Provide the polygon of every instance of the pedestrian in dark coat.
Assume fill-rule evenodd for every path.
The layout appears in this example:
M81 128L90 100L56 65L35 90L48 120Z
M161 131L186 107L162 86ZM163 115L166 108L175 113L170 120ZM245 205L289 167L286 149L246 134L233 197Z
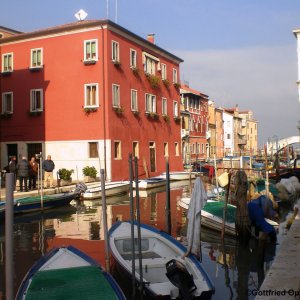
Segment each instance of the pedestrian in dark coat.
M17 177L16 170L16 156L11 156L10 161L8 165L8 172L10 173L14 173L14 189L16 189L16 181Z
M26 157L22 157L22 160L18 163L16 167L18 175L20 187L20 190L22 193L23 189L23 181L24 183L24 188L27 193L28 191L27 183L28 181L30 167L29 162L28 162Z

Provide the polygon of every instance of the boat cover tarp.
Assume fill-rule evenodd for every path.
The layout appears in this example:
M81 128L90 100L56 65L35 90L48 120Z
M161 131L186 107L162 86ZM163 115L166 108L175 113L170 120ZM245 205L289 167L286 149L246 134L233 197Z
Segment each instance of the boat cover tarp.
M250 220L262 231L268 233L275 232L275 230L273 226L268 223L265 219L266 218L271 218L275 216L277 212L273 209L273 205L271 200L265 196L261 196L253 200L248 203L248 211Z
M199 177L195 181L195 182L187 215L188 220L187 237L188 242L187 253L190 252L194 254L200 258L200 242L201 220L201 211L203 207L207 201L207 195L203 183Z
M223 219L224 202L222 201L210 201L212 202L207 202L203 208L203 210L213 215L222 219ZM235 206L227 205L227 208L226 221L230 223L235 223L236 213L236 208Z
M91 299L118 299L113 289L107 280L100 268L96 266L87 266L83 267L78 267L61 269L42 271L36 273L28 291L26 295L26 300L39 299L55 300L60 299L86 300Z

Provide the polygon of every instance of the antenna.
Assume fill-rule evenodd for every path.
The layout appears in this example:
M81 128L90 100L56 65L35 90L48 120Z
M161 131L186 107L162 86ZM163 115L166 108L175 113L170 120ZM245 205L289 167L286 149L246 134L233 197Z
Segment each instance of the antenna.
M117 23L118 13L118 1L116 0L116 6L115 19L115 23Z
M74 16L80 21L84 20L87 16L88 14L82 9L80 9Z

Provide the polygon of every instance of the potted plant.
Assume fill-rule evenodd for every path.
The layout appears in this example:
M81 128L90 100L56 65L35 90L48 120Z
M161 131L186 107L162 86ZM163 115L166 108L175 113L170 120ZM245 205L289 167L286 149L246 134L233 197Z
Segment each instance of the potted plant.
M73 172L74 174L74 170L72 169L69 170L64 168L62 168L58 170L59 180L60 178L60 184L61 186L68 185L72 184L72 178L71 176Z
M83 168L84 182L94 182L96 179L97 171L95 167L94 166L90 167L92 166L87 166Z
M146 73L146 77L149 82L151 87L154 89L158 89L160 85L160 79L159 77L152 74Z

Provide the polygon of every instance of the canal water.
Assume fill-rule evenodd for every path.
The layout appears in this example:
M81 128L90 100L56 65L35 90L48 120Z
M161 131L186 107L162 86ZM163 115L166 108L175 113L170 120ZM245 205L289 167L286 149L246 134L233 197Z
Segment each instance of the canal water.
M87 253L105 267L105 250L101 199L89 201L72 201L70 206L50 210L40 213L19 216L15 218L14 231L14 284L15 294L28 269L43 255L54 247L72 245ZM235 239L229 236L225 238L225 245L221 244L220 233L201 227L201 240L202 264L215 286L215 292L211 299L254 299L257 291L276 254L276 245L265 244L261 245L255 240L251 241L247 247L239 247ZM141 222L152 225L161 230L166 230L165 200L166 196L165 189L160 189L140 192L140 212ZM187 211L179 205L179 200L183 197L189 196L191 188L189 182L182 182L178 183L171 183L171 210L172 236L186 244L187 221L186 217ZM130 200L128 195L107 198L107 213L108 229L118 220L128 220L130 216ZM5 299L5 246L4 225L3 221L0 225L0 299ZM280 240L284 232L284 221L290 209L288 206L282 213L282 221L278 237L277 249L280 245ZM125 283L119 282L121 286Z

